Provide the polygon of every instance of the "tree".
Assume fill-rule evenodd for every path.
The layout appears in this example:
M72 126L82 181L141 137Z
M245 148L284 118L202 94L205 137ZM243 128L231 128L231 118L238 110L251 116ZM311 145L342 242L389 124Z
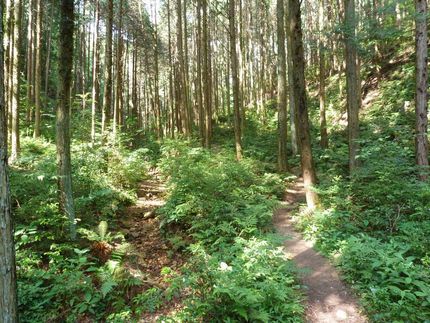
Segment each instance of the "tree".
M361 103L361 90L359 84L359 75L357 65L356 32L355 4L355 0L344 0L345 10L345 33L344 37L345 41L346 78L347 98L348 130L349 156L349 165L350 173L352 173L357 166L357 157L359 146L357 141L359 136L359 111Z
M100 55L99 46L98 29L99 31L99 17L100 5L98 0L95 0L94 17L95 23L95 27L93 41L93 51L92 84L92 104L91 109L92 113L91 132L91 141L92 145L94 145L96 134L96 113L99 106L100 89L99 76L100 65L99 62Z
M116 66L116 89L114 109L113 126L113 132L115 138L116 136L118 128L122 126L122 113L123 91L123 41L122 36L123 14L123 0L119 0L119 13L118 11L119 20L117 34L117 43Z
M41 39L42 29L42 9L41 0L36 0L36 29L35 33L36 37L35 44L36 42L35 51L36 51L35 56L35 86L34 90L35 96L35 111L34 136L37 139L40 135L40 129L41 107L41 80L42 76L41 65L41 59L42 43Z
M13 20L11 25L13 29L12 52L10 59L11 61L11 73L10 73L12 82L11 87L11 113L12 117L11 130L12 135L11 138L11 154L10 158L11 162L15 162L19 158L20 150L20 140L19 113L20 95L19 91L20 87L19 68L20 46L20 39L21 17L22 4L20 0L15 0L13 3L13 12L11 17Z
M212 130L212 115L213 111L212 104L212 82L211 59L210 36L208 18L208 0L202 0L203 19L202 24L202 37L203 59L203 92L205 116L205 133L204 137L205 141L205 147L209 148L211 144Z
M231 71L233 83L233 94L234 116L234 128L235 138L236 156L237 160L242 160L242 153L241 112L240 89L240 85L238 71L238 57L236 45L236 39L235 4L235 0L229 0L229 25L230 47L230 53Z
M427 18L428 6L426 0L416 0L415 5L416 3L416 135L416 164L421 168L419 176L420 180L425 181L428 177L428 168L429 164L428 157L429 152L427 132L428 122L427 112L428 108L428 49Z
M186 111L186 100L185 77L184 61L183 46L183 25L182 21L183 17L182 12L182 0L176 0L176 47L177 45L176 60L177 70L178 76L176 81L177 103L177 112L179 115L181 120L180 125L178 122L178 128L180 132L184 132L188 135L186 126L187 122Z
M301 160L301 164L305 189L306 191L306 198L308 207L312 209L316 207L318 203L318 195L311 189L317 182L313 161L309 124L305 79L305 66L302 31L301 24L301 12L299 0L288 0L288 13L290 41L292 60L292 68L289 72L292 76L294 83L293 92L298 122L298 132Z
M7 323L14 323L18 321L16 282L15 253L14 247L13 232L8 172L7 137L6 108L5 99L4 58L3 45L0 48L0 322ZM3 44L3 24L0 24L0 44ZM0 6L0 16L3 17L3 6Z
M289 99L290 128L292 151L294 155L297 155L299 152L298 127L297 125L298 123L296 109L295 105L294 90L294 79L292 73L288 72ZM288 71L292 71L293 65L292 59L291 42L291 37L288 31L286 35L287 37L287 61Z
M322 148L328 148L328 136L327 132L326 111L326 99L325 86L326 70L325 66L326 64L325 60L324 35L324 0L319 0L319 8L318 12L319 22L319 92L320 114L320 144Z
M108 0L108 8L106 30L106 41L105 54L104 77L104 93L103 102L102 125L102 135L104 135L109 125L110 114L112 98L112 66L113 62L112 57L112 40L113 18L113 0Z
M284 9L284 0L277 0L277 30L278 52L278 128L279 132L278 143L278 165L279 171L283 172L286 171L288 166L287 161L287 104L286 61L285 36Z
M60 211L68 217L70 234L71 239L75 239L76 235L76 230L74 204L72 190L71 162L70 147L70 101L72 74L73 60L74 8L74 0L61 0L60 42L59 47L59 100L56 115L56 135L57 157L58 186L59 192L59 203Z

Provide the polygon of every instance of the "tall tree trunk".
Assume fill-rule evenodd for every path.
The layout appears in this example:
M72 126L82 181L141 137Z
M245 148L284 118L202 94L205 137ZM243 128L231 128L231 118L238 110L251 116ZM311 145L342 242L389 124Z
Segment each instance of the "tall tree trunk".
M292 56L291 36L288 31L286 35L287 37L287 62L288 70L289 102L290 127L291 131L290 130L292 152L295 157L299 152L298 127L298 121L296 108L295 104L294 89L294 79L292 71L293 67ZM288 7L288 0L287 3L287 12L289 12Z
M41 79L42 75L41 66L41 56L42 42L41 38L42 34L42 7L41 0L36 0L36 26L35 37L36 35L35 44L36 42L35 51L36 49L35 58L35 113L34 134L34 138L40 137L41 107Z
M33 86L34 86L33 82L34 62L33 57L34 59L34 53L35 49L33 33L34 7L35 0L29 0L29 11L28 15L29 17L27 31L27 88L26 92L27 102L27 109L26 122L30 123L32 119L33 94Z
M92 82L92 101L91 112L92 116L91 129L91 141L92 145L94 145L96 134L96 114L99 107L100 88L99 77L99 72L100 68L99 59L100 58L98 33L99 27L99 10L100 5L98 0L95 0L94 18L95 22L95 27L93 41L93 64L92 75L93 73Z
M48 34L47 41L47 51L46 55L45 72L45 86L44 90L45 96L47 96L48 98L49 92L49 85L50 65L51 54L52 34L52 22L53 21L49 20ZM54 5L52 4L50 8L50 16L54 15L53 14L54 9Z
M61 0L61 11L59 55L59 78L60 82L59 95L59 99L56 116L56 134L57 156L58 185L59 193L59 203L60 211L68 217L70 236L72 240L76 238L76 228L74 204L72 190L71 162L70 147L70 100L73 62L74 7L74 0Z
M197 97L197 101L199 112L199 126L201 143L204 148L206 143L205 136L206 132L205 131L205 109L203 103L202 80L202 62L203 56L202 52L205 52L203 48L204 46L202 34L202 19L201 15L202 7L202 0L198 0L197 5L197 31L196 35L197 43L196 47L197 53L197 76L196 85Z
M284 0L277 0L277 30L278 52L278 132L279 130L278 139L278 167L279 171L284 172L288 169L287 156L287 99L286 66L285 32L284 11Z
M186 100L187 118L187 123L188 133L192 133L192 126L193 122L192 117L192 107L190 93L189 67L188 39L188 29L187 4L187 0L183 0L183 30L184 40L183 38L184 44L184 74L185 96Z
M0 49L0 274L0 322L7 323L14 323L18 322L18 314L17 291L16 279L15 252L13 234L13 226L9 186L7 144L7 122L6 113L7 111L5 101L4 56L3 45ZM0 44L3 44L3 24L0 24ZM4 7L0 5L0 17L3 17L3 11Z
M158 40L159 42L158 36L157 13L155 5L154 7L154 61L155 65L154 72L154 96L155 106L157 118L157 124L156 126L158 139L163 139L163 133L162 116L160 96L159 87L159 66L158 51L159 53L158 44ZM190 130L188 127L188 122L186 126L187 128L190 134ZM185 90L185 99L188 95Z
M190 135L186 132L188 131L186 124L187 124L186 97L186 90L184 82L185 80L184 59L183 44L183 25L182 21L183 17L182 12L182 0L176 0L176 11L177 45L177 64L178 68L177 73L178 73L177 84L177 99L178 103L177 106L181 120L180 130L187 135Z
M234 116L234 128L235 138L236 156L237 160L242 160L242 147L241 118L241 114L240 89L240 85L238 71L238 57L236 45L236 25L235 12L236 8L235 4L235 0L229 0L229 25L230 47L230 53L231 69L233 84L233 94Z
M355 43L356 33L355 0L345 0L345 26L346 30L345 35L346 77L347 99L348 127L349 157L349 165L350 173L352 173L357 166L357 156L359 148L359 145L357 141L359 136L359 111L361 103L361 90L359 84L359 78L357 66L357 51Z
M9 101L11 83L10 81L9 68L11 64L10 50L11 46L11 0L6 0L2 10L4 12L4 16L5 22L3 31L4 35L3 40L4 58L3 68L4 76L4 101L6 110L5 111L6 133L6 144L8 144L8 138L10 134L10 129L11 123L9 117L11 114Z
M320 144L323 149L328 148L328 136L327 132L326 111L326 102L325 84L326 72L325 63L324 34L324 0L319 0L319 63L319 94L320 116Z
M20 132L19 121L19 113L20 97L19 93L20 85L19 69L20 53L20 39L21 17L21 13L22 5L21 0L16 0L13 4L13 39L12 43L13 49L13 54L11 58L12 69L11 73L12 81L11 106L12 120L11 128L12 132L11 143L11 158L10 156L11 163L15 162L19 158L20 150L20 137L19 130Z
M311 189L316 183L316 175L314 167L312 153L307 102L305 82L305 67L301 18L300 0L289 0L289 30L291 43L292 63L292 70L288 72L293 74L295 106L297 110L298 124L298 131L300 144L301 162L307 203L308 207L312 209L316 207L318 203L318 198L317 193Z
M170 0L167 0L167 6L168 34L168 38L169 72L169 104L171 116L170 115L171 121L170 129L171 133L171 137L174 138L175 130L175 106L174 97L173 74L174 72L173 65L171 37L171 17Z
M204 135L205 143L205 147L209 148L211 144L211 134L212 112L212 102L211 61L209 32L208 13L208 0L203 0L202 5L203 16L202 23L202 43L203 53L203 91L205 114L205 137Z
M426 0L416 0L416 68L416 164L421 168L419 176L420 180L425 181L428 177L428 168L429 164L428 157L429 152L427 131L428 123L427 111L428 109L428 45L427 18L428 6Z
M116 137L117 131L121 124L121 118L123 95L123 73L122 75L123 69L123 52L122 29L122 18L123 14L122 10L123 6L123 0L119 0L119 19L117 41L116 69L116 89L114 110L113 127L113 131L114 137Z
M104 78L104 94L103 103L102 126L102 135L105 136L110 120L110 116L112 96L112 40L113 18L113 0L108 0L108 15L106 27L106 44L105 55Z

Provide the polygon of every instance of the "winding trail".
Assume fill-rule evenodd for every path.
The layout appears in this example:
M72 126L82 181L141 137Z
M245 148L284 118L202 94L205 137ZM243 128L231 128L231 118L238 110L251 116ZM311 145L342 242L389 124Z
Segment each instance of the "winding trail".
M131 245L133 250L126 260L125 266L130 274L139 279L143 284L143 290L136 290L135 294L152 287L156 287L162 290L167 288L165 277L162 273L163 268L168 267L175 271L182 267L186 259L181 253L173 252L171 243L165 239L160 231L160 222L157 216L156 211L165 204L165 198L166 188L157 170L155 169L149 172L148 178L140 183L137 192L138 199L135 204L127 208L124 213L121 225L122 232L124 232L127 242ZM156 310L143 312L138 321L146 323L158 322L161 316L166 315L177 310L181 307L181 302L180 298L175 297L168 302L162 303Z
M291 214L298 206L298 204L305 202L305 194L302 180L300 179L293 184L286 192L284 201L281 207L274 214L274 224L278 232L289 239L284 244L286 252L295 263L302 273L301 278L302 284L305 286L307 298L306 321L313 323L326 323L339 322L358 323L367 322L367 320L361 312L357 301L348 287L340 278L338 273L325 257L316 252L310 242L304 240L300 234L295 229L291 219Z

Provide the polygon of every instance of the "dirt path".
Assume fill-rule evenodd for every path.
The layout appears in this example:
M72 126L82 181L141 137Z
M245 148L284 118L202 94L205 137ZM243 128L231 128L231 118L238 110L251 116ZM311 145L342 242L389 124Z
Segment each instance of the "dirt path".
M137 193L138 199L135 205L128 207L125 211L121 225L121 230L125 235L127 242L131 245L133 250L126 262L126 267L128 271L143 282L143 290L154 287L164 289L167 287L161 272L164 267L168 267L175 271L179 269L183 264L185 260L183 256L179 253L171 253L172 247L169 242L164 239L160 231L160 222L156 215L156 210L165 204L164 197L166 189L156 170L149 172L149 179L142 181L139 186ZM161 315L165 315L178 308L180 305L177 299L172 299L172 301L163 305L155 311L142 314L139 322L156 322Z
M275 212L274 221L275 226L280 233L288 238L284 245L287 252L296 264L298 268L303 270L302 278L302 282L306 289L307 298L306 319L307 322L324 322L328 323L337 322L347 322L356 323L367 322L366 318L361 314L357 301L352 294L350 290L340 278L335 268L331 265L327 259L316 252L313 248L311 243L304 240L299 233L295 231L294 226L291 220L291 213L297 208L298 204L305 201L303 183L300 179L292 187L287 190L285 200L281 208Z

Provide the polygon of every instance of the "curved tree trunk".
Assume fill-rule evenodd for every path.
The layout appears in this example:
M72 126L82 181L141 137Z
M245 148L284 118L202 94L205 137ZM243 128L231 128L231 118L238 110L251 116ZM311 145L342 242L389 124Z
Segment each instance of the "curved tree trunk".
M290 42L292 57L292 70L288 73L292 73L295 104L297 110L299 143L301 156L301 163L304 182L306 193L307 206L312 209L316 207L318 203L318 195L311 189L316 183L316 175L313 162L310 133L305 81L305 64L304 57L303 40L301 24L301 12L299 0L289 0L289 24Z

